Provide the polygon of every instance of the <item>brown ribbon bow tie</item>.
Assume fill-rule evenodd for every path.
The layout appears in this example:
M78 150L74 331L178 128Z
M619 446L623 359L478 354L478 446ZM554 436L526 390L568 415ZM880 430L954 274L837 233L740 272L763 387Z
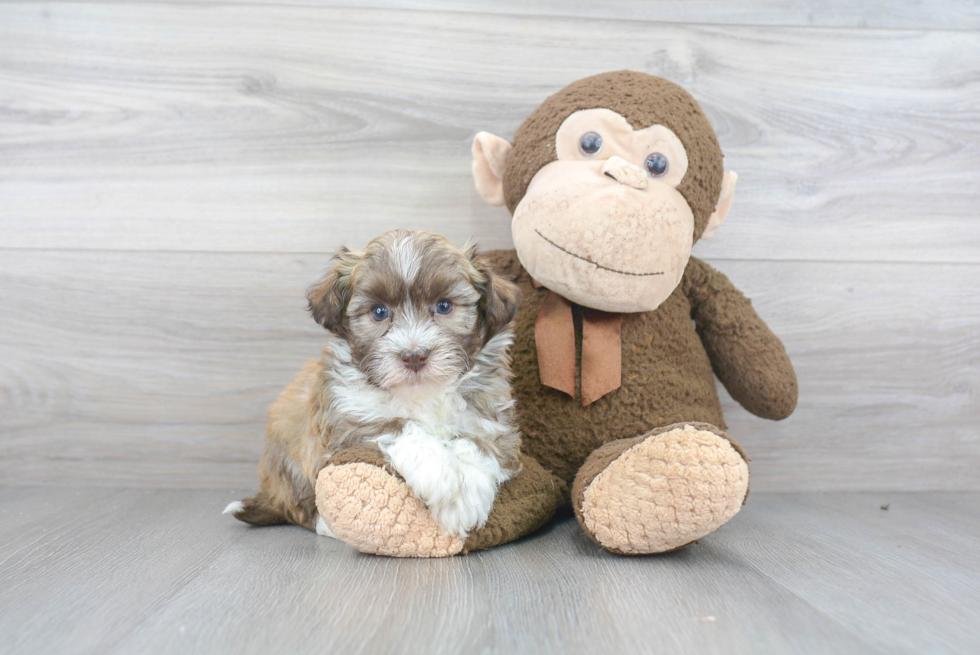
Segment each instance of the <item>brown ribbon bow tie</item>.
M581 368L581 383L582 405L586 406L621 386L622 351L621 342L622 315L582 307L583 325ZM535 338L541 383L561 391L574 398L575 388L576 349L572 305L569 300L549 290L535 321Z

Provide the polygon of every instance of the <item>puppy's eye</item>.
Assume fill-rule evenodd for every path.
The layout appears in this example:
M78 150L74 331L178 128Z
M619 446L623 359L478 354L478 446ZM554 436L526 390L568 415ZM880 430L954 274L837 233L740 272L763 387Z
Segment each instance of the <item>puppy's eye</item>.
M650 175L654 177L662 177L668 171L669 163L665 155L656 152L648 155L644 163L645 168Z
M602 144L602 138L597 132L589 132L582 136L579 144L580 150L584 155L590 157L595 155L601 150Z
M435 311L437 314L446 315L450 314L453 310L454 306L453 303L447 300L441 300L435 304Z
M371 313L374 320L378 322L382 322L388 318L390 314L388 309L382 305L378 305L373 308Z

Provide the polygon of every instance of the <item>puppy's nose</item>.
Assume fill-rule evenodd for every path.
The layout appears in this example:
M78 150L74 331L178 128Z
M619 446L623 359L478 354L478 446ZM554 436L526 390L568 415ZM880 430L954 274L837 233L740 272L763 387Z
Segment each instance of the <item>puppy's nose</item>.
M622 158L617 156L611 156L604 164L601 170L602 174L613 179L622 184L641 190L645 189L648 183L647 176L643 169L628 162Z
M425 365L430 351L428 349L420 348L416 348L403 351L401 354L401 358L407 367L416 372L420 371Z

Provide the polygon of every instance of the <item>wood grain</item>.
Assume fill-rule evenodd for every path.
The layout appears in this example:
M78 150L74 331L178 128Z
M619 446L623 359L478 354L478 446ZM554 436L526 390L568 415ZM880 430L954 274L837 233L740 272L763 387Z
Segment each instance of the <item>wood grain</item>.
M0 264L0 416L0 480L22 483L74 482L158 486L253 486L267 407L307 357L318 356L323 331L306 315L303 290L320 276L328 260L323 255L7 251ZM752 456L753 489L764 491L809 490L980 490L980 267L975 265L759 262L713 262L753 299L755 307L784 341L798 371L801 401L794 416L775 424L751 416L724 396L730 431Z
M788 346L800 374L802 403L789 422L767 423L749 416L722 393L731 430L752 454L754 490L980 489L980 270L980 184L979 9L970 2L904 3L761 1L757 3L498 3L491 7L447 0L350 6L269 0L255 3L0 3L0 400L0 481L216 487L253 484L267 406L305 358L317 354L322 333L304 314L302 290L320 275L330 250L400 226L442 231L459 243L474 234L487 247L510 247L509 218L504 210L484 206L469 181L469 141L479 128L509 136L528 112L566 82L604 70L632 67L682 82L701 100L741 181L733 213L716 238L695 247L746 291Z
M659 652L792 653L971 653L980 635L974 619L980 608L978 494L752 494L742 513L699 545L665 556L626 558L605 553L587 539L574 520L565 520L519 542L477 554L445 560L398 560L359 555L341 543L293 527L251 528L217 513L242 490L47 489L32 492L36 503L59 503L65 494L76 500L61 512L12 527L0 519L0 651L5 654L51 652L259 653L276 652L533 653ZM5 505L10 489L0 487Z
M891 653L953 652L968 653L980 639L980 629L970 617L980 599L977 571L980 564L980 534L975 533L976 508L965 509L962 496L947 494L908 494L880 495L820 494L756 498L761 507L736 517L734 541L726 543L737 559L752 558L751 567L816 608L858 638L876 644ZM923 633L920 620L943 622L943 636ZM881 510L883 500L889 509Z
M435 229L459 241L474 235L493 247L510 244L507 212L483 206L469 181L469 141L480 128L508 136L541 99L574 79L600 71L629 68L656 73L682 83L702 102L741 181L730 221L702 251L714 259L788 259L818 261L922 261L980 263L980 231L975 217L980 198L980 86L976 85L980 31L779 28L443 11L403 11L272 4L3 3L0 7L0 242L7 248L325 252L342 242L358 243L395 226ZM947 16L939 20L968 26L977 6L949 1L874 10L881 17ZM761 23L772 6L830 16L842 5L836 2L821 9L806 3L760 4ZM859 3L842 21L874 11ZM585 2L560 11L583 14ZM643 18L661 12L653 7L640 11Z
M468 0L402 0L386 1L372 0L369 5L381 8L403 8L419 10L442 10L535 16L546 16L703 24L786 26L937 29L964 30L980 28L980 6L968 0L944 0L925 3L905 0L889 0L884 2L872 0L760 0L735 3L723 0L648 0L637 2L630 0L607 0L603 2L591 2L587 0L536 0L532 2L508 0L476 4ZM342 2L332 0L332 5L365 7L365 3L349 0Z
M406 11L460 12L474 14L497 14L538 17L545 16L610 20L735 25L762 25L778 27L834 27L969 30L980 28L980 6L970 0L932 0L928 3L912 0L757 0L750 2L733 3L726 0L645 0L641 2L626 0L606 0L602 2L590 2L586 0L537 0L530 2L515 0L496 0L491 3L465 0L235 0L237 5L284 6L307 6L321 8L343 8L380 9L396 16ZM207 3L200 0L166 0L169 5L201 5ZM156 0L126 0L130 4L151 4ZM62 0L85 3L89 0ZM0 0L1 5L12 0Z

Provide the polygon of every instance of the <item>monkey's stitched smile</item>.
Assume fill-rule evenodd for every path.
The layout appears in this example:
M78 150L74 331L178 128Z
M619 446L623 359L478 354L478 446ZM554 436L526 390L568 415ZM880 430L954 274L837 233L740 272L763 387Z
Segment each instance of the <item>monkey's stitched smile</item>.
M653 276L662 275L664 272L634 272L624 271L604 266L585 257L572 252L556 243L542 234L536 227L534 231L544 240L556 248L567 254L591 264L601 269L623 275L634 276Z

